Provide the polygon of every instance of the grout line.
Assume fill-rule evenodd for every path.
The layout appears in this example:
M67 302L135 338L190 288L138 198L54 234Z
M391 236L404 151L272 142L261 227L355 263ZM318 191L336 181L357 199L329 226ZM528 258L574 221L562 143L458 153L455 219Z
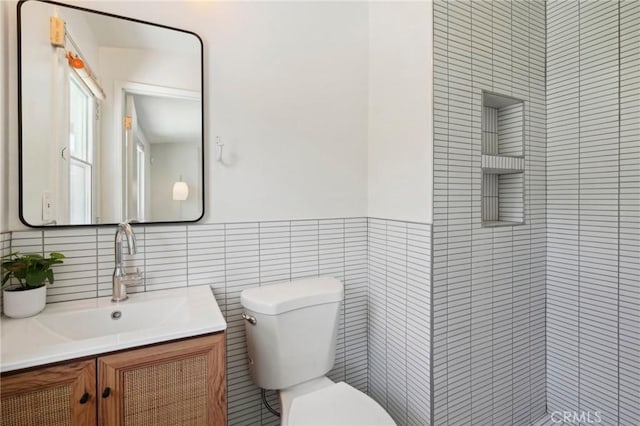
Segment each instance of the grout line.
M448 274L449 260L448 252L449 250L449 219L447 216L447 234L446 255L445 259L446 265L445 283L447 289L444 296L445 314L445 333L446 339L443 346L446 354L444 363L446 388L446 405L444 421L448 423L449 411L449 388L448 384L449 368L449 288L448 283L449 278ZM446 81L447 85L447 129L450 129L451 125L450 119L451 113L450 79L449 54L450 50L449 41L449 3L446 3L446 7L447 25L446 24L447 37L446 41L447 47L446 63L447 67ZM447 185L447 200L446 198L447 212L449 205L449 193L451 192L450 183L450 168L447 167L446 179ZM447 132L447 165L451 157L450 146L451 141L449 132Z
M544 202L545 206L544 213L544 246L545 250L544 261L544 341L545 348L544 353L544 380L545 412L548 412L547 377L548 366L547 317L548 296L547 285L548 230L548 189L547 166L548 152L547 117L548 101L547 97L548 89L547 66L548 34L548 26L547 22L548 10L547 3L545 0L544 7L545 28L544 35L544 85L545 83L544 92L544 120L545 124L544 129L544 138L545 142L544 155ZM532 394L531 383L531 374L529 374L529 389L530 399ZM529 303L530 308L529 313L529 328L531 328L531 303ZM529 359L531 359L531 337L529 340ZM529 19L531 14L530 7L530 3L528 3L528 13ZM531 44L531 30L529 30L529 47ZM529 67L531 64L531 53L529 53ZM529 139L531 136L531 124L529 127ZM531 94L531 80L528 93ZM532 413L530 405L530 419ZM531 300L531 292L528 299ZM532 253L531 248L530 244L530 253Z
M342 237L343 259L343 265L342 270L344 287L345 285L342 307L342 315L343 319L342 324L343 329L342 332L343 336L344 354L343 372L344 376L344 381L348 380L347 379L347 372L348 348L346 334L347 324L346 311L347 299L346 295L347 279L347 268L346 233L346 221L344 218L342 221Z
M429 234L429 304L429 316L430 320L429 329L429 365L428 369L429 375L429 425L434 425L434 410L435 406L434 389L434 319L434 281L433 238L433 225L431 223ZM435 135L436 121L434 118L432 125L432 130L431 134L434 147L436 138ZM435 25L432 25L431 31L432 41L431 46L433 52L435 43ZM431 99L431 106L433 111L435 111L435 88L433 88L433 93ZM435 21L435 2L431 2L431 17ZM431 205L431 214L433 223L435 199L434 195ZM436 177L433 169L431 173L433 185L435 187ZM432 155L434 158L431 164L435 163L435 153L432 145ZM431 53L432 63L436 63L433 59L433 53Z
M409 273L408 266L409 261L408 259L409 247L408 240L409 242L408 227L405 223L404 247L405 249L404 257L405 265L404 276L405 284L404 307L405 316L409 318L408 305L408 285L409 287L408 278ZM405 422L408 422L409 416L408 380L407 367L407 362L408 346L407 342L408 338L408 321L404 321L404 347L405 365L404 376L405 393L407 396L405 399Z
M469 217L470 223L469 258L470 256L469 275L469 291L468 305L469 317L469 366L468 370L469 380L469 413L472 422L474 409L473 387L474 383L473 364L474 357L473 350L473 335L472 331L473 309L473 253L474 229L474 208L473 197L471 195ZM473 76L474 55L473 51L474 41L474 9L472 1L470 4L470 39L471 60L469 70L472 88L470 108L470 115L473 123L474 118L474 104L473 99L475 86ZM480 163L482 166L482 153L485 151L483 146L484 142L483 134L485 109L481 91L480 123ZM482 171L480 177L480 220L483 221L484 181ZM474 192L474 166L472 161L472 166L469 171L470 177L470 187ZM470 130L470 139L472 147L472 153L474 144L473 126Z
M385 403L384 408L387 409L388 407L388 361L389 357L388 346L388 326L387 328L388 320L388 224L389 223L385 222L384 227L385 227L384 248L385 252L384 257L384 271L385 275L384 279L385 309L385 378L385 388L384 386Z
M580 123L581 113L581 92L582 70L581 62L582 58L581 49L581 43L582 39L581 34L581 3L579 0L577 5L578 11L578 97L577 101L578 107L578 125L577 129L578 137L578 156L577 160L578 168L577 214L577 307L577 374L577 404L576 411L580 411L580 395L581 373L580 363L581 357L581 303L580 268L581 270L580 259L580 238L581 232L580 221L581 217L580 213L581 195L581 149L580 145L581 139L581 127Z
M370 279L371 273L370 260L369 241L370 239L369 220L367 217L366 224L366 253L367 275L367 310L366 314L367 336L366 343L367 341L367 354L366 358L367 362L367 394L370 394L370 383L369 379L371 376L371 361L370 357L371 353L370 336L370 325L371 317L370 313L371 309L371 304Z
M621 94L621 82L622 74L621 69L622 65L621 54L621 34L622 30L621 23L621 7L620 0L617 1L617 12L618 17L617 22L618 64L618 85L617 89L618 105L618 137L617 168L618 170L617 197L617 272L617 335L617 396L616 400L617 406L617 421L620 422L620 243L621 201L621 180L620 176L621 172L621 117L622 119L621 106L622 101Z
M186 286L188 287L190 286L189 281L189 275L190 277L189 268L189 225L185 225L185 242L186 252L185 256L186 262L186 266L185 270L186 276L185 275Z
M258 256L258 286L263 286L262 279L262 244L261 225L259 221L257 224Z
M144 290L146 293L147 289L147 267L146 263L147 259L147 254L146 245L147 239L146 230L147 226L142 226L141 228L143 233L144 239L143 237L144 242L143 247L143 284Z
M96 283L95 296L97 299L99 295L99 253L98 255L99 241L98 237L99 231L97 227L95 230L95 260L96 258L95 267L96 275L95 279Z

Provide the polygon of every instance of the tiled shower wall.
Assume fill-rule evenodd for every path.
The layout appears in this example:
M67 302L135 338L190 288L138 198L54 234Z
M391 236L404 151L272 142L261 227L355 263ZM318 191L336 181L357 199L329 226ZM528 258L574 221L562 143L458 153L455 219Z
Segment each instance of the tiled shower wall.
M555 1L548 2L548 150L548 216L547 289L548 411L568 411L579 416L595 418L597 411L603 425L640 425L640 0L604 1Z
M503 1L435 0L434 5L434 190L433 257L433 425L490 424L529 424L545 414L545 64L545 4L543 0L519 1ZM483 90L524 100L525 209L523 225L488 228L481 225L481 115Z
M139 254L127 257L128 267L139 267L145 276L144 284L129 291L149 291L182 286L210 285L228 323L227 336L228 407L229 425L278 425L280 420L262 407L259 390L251 381L247 369L244 331L239 296L243 289L290 279L320 275L331 275L342 279L345 284L345 301L341 315L335 367L329 375L334 380L343 380L366 392L368 387L367 332L368 305L367 218L346 219L164 226L135 226ZM38 252L62 251L67 257L64 264L56 267L56 283L48 289L48 302L53 302L111 295L111 276L114 265L114 227L14 232L10 234L0 234L3 251Z
M430 327L431 323L430 308L431 300L430 277L430 225L369 218L368 230L369 286L369 381L369 394L386 409L398 425L430 425Z

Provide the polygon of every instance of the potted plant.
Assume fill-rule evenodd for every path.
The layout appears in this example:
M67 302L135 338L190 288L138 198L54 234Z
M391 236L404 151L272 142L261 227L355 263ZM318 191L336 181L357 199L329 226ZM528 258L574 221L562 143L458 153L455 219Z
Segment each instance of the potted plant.
M54 284L54 274L51 266L63 263L64 255L57 252L51 252L48 258L38 254L30 254L20 255L16 252L1 257L2 261L1 267L4 273L0 287L8 286L3 291L3 310L5 315L14 318L23 318L35 315L44 309L46 302L46 288L45 281ZM16 279L12 284L10 278Z

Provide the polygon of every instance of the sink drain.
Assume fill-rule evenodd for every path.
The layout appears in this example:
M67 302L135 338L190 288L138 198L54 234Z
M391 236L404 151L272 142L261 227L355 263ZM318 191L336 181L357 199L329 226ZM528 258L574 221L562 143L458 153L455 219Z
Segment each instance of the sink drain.
M116 320L120 319L122 315L121 311L113 311L111 314L111 318L112 320Z

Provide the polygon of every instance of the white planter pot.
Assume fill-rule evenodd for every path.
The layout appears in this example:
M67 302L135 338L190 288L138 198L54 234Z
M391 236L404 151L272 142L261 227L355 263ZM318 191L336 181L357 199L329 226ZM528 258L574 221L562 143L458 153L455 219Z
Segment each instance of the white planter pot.
M37 314L45 308L46 302L46 286L42 286L38 288L22 291L13 291L3 290L3 311L6 316L13 318L26 318Z

